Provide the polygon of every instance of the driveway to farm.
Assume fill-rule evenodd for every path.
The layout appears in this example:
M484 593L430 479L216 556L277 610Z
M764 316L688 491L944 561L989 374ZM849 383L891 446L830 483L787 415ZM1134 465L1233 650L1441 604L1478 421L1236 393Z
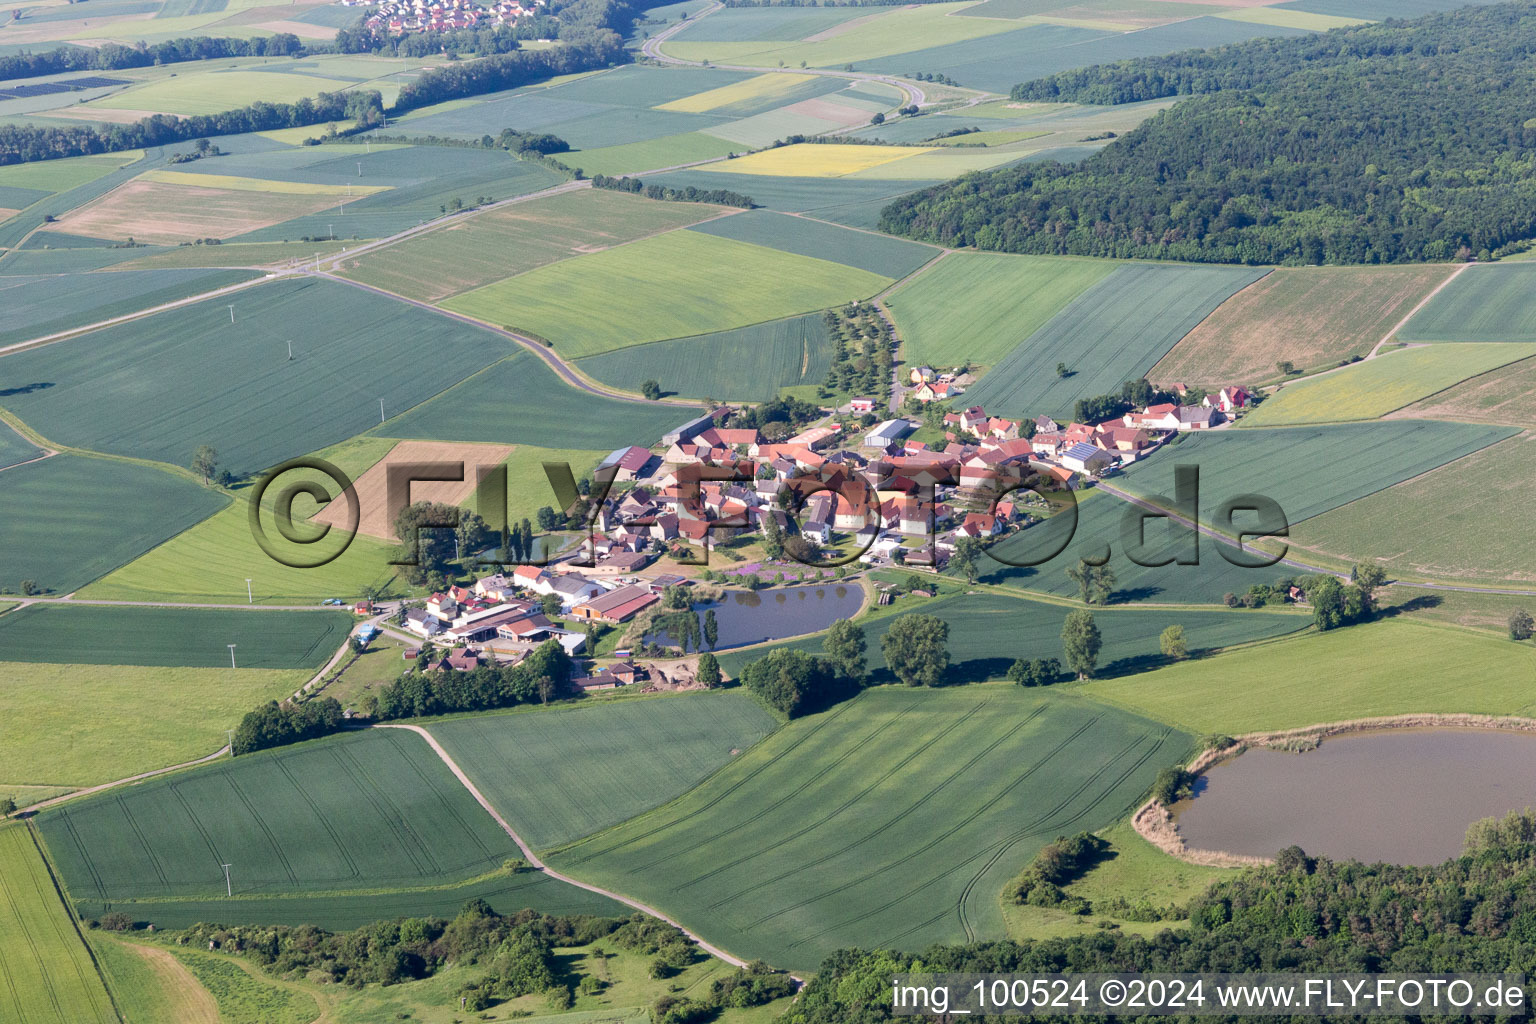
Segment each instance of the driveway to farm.
M642 55L665 64L760 72L783 72L804 75L816 75L854 80L874 81L890 85L900 90L911 105L922 106L926 101L926 95L920 86L895 76L870 72L842 71L827 69L774 67L697 62L684 60L667 55L660 50L660 45L684 28L690 26L702 18L724 8L724 4L717 1L694 16L671 26L646 40L641 49Z
M747 967L747 962L711 944L663 912L622 894L595 886L555 871L544 864L479 790L449 754L425 728L408 724L379 724L374 728L395 728L409 730L423 737L458 780L515 843L531 866L557 880L620 902L666 922L677 928L710 954L737 967Z
M1100 489L1138 507L1155 512L1183 525L1192 526L1201 534L1230 543L1232 539L1210 527L1194 522L1175 512L1103 482L1099 481L1095 486ZM1520 596L1536 596L1536 590L1504 588L1491 588L1402 581L1391 581L1386 586L1401 586L1409 588L1469 593ZM1281 557L1277 563L1311 573L1331 575L1347 582L1349 577L1336 571L1288 557Z

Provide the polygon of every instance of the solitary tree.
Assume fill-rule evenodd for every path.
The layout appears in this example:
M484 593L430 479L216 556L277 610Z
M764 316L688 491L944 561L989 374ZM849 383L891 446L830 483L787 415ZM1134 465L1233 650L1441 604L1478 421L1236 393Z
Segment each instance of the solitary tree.
M648 379L642 383L640 390L642 394L646 399L654 401L659 400L662 396L662 390L659 382L654 379Z
M718 623L714 609L710 608L706 610L703 622L703 640L712 650L718 642Z
M1368 606L1372 606L1374 602L1374 592L1386 583L1386 572L1378 563L1372 561L1359 563L1353 567L1352 576L1354 584L1360 589Z
M201 476L206 486L210 482L217 469L217 452L212 446L204 444L199 446L195 451L190 466L193 472Z
M0 799L0 818L6 817L16 812L17 806L14 800L10 797L4 797Z
M1008 680L1025 687L1045 686L1056 682L1061 673L1061 664L1056 658L1027 660L1021 658L1014 661L1007 673Z
M1315 624L1320 631L1330 630L1344 624L1344 589L1337 579L1329 574L1314 581L1307 590L1307 599L1313 607Z
M28 578L20 581L20 591L25 596L35 596L39 591L39 587L35 579Z
M1057 377L1064 379L1070 375L1070 371L1067 365L1063 362L1058 362L1056 369Z
M718 660L714 654L707 652L700 654L695 680L707 688L713 688L719 686L722 678Z
M583 653L590 657L594 656L596 652L598 644L597 628L595 624L589 623L586 629Z
M1112 568L1107 565L1092 566L1085 561L1080 561L1077 565L1067 567L1065 572L1078 586L1080 600L1086 604L1107 604L1112 594L1117 578Z
M909 686L927 685L936 686L941 682L950 663L950 655L947 647L948 623L933 616L921 614L908 614L896 618L881 642L881 649L888 667L898 680Z
M964 537L957 540L951 562L961 573L969 584L975 584L979 576L981 552L981 544L976 538Z
M541 601L541 611L548 617L554 617L559 615L562 609L562 599L556 594L545 594Z
M1508 623L1510 638L1517 641L1529 640L1536 632L1536 621L1528 610L1522 607L1511 612Z
M765 554L771 559L776 560L782 557L784 550L784 537L775 515L770 510L765 513L764 522L765 539L763 543Z
M839 619L833 623L827 634L823 647L826 659L845 679L862 684L867 676L866 650L868 645L863 627L847 619Z
M1168 658L1175 660L1181 660L1188 656L1187 646L1183 627L1179 625L1170 625L1160 635L1160 648L1163 655Z
M1079 681L1092 678L1102 643L1102 638L1091 612L1081 610L1072 612L1066 617L1061 635L1065 659L1068 667L1077 674Z
M1295 371L1295 367L1294 363L1288 360L1281 360L1276 363L1276 370L1283 376L1291 376Z

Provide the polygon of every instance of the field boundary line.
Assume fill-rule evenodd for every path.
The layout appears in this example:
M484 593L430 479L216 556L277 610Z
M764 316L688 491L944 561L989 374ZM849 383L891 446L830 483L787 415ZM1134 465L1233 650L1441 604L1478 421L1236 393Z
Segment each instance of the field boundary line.
M1475 265L1471 263L1464 263L1426 295L1399 321L1378 341L1366 358L1371 359L1376 358L1382 346L1389 342L1401 329L1443 289L1468 269Z
M87 955L107 997L110 1007L119 1021L127 1021L103 972L94 949L87 940L80 926L78 917L55 870L44 844L32 821L27 820L25 827L42 862L54 890L77 938Z
M389 728L409 730L421 736L471 795L514 842L530 865L554 879L617 901L670 924L694 941L699 947L717 958L740 968L748 967L747 962L710 943L663 912L622 894L581 881L553 870L544 864L498 811L493 806L431 733L419 725L381 723L373 728Z

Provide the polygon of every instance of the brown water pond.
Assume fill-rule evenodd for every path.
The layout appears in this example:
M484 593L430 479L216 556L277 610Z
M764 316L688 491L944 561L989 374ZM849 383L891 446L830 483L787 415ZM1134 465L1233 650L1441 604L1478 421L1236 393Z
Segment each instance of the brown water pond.
M1316 750L1300 754L1254 749L1214 767L1198 780L1194 797L1172 808L1188 847L1269 857L1293 843L1312 855L1407 864L1434 864L1460 854L1467 827L1475 820L1536 806L1536 734L1466 729L1422 729L1349 734L1326 739Z

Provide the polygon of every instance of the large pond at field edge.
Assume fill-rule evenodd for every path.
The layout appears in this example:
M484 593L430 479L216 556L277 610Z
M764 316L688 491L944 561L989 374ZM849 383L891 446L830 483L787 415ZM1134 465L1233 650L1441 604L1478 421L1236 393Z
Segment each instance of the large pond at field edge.
M1356 733L1328 738L1315 750L1300 755L1255 748L1212 768L1197 781L1194 797L1172 808L1188 847L1268 857L1293 844L1313 855L1415 865L1435 864L1461 854L1466 829L1473 821L1536 805L1536 735L1511 731L1437 728Z
M864 591L857 584L822 584L771 589L755 592L727 590L720 601L696 604L695 609L701 619L707 610L714 609L718 628L718 641L714 649L719 650L822 631L838 619L852 617L858 613L864 601ZM648 641L671 643L663 633L647 636Z

